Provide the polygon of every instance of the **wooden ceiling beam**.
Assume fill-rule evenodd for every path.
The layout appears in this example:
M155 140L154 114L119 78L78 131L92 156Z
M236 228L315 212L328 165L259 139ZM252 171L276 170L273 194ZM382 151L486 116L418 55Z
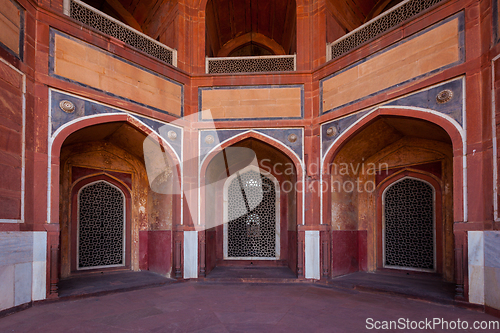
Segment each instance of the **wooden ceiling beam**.
M363 20L359 18L349 6L345 2L329 0L330 1L326 1L326 7L342 26L349 31L351 31L363 24Z
M254 32L251 32L238 37L231 40L226 43L219 51L217 55L219 57L225 57L229 55L232 51L242 46L251 42L259 44L272 51L276 55L286 55L285 51L281 45L277 43L272 39L262 34Z
M124 22L133 28L143 33L143 29L137 21L129 11L121 4L119 0L104 0L123 18Z

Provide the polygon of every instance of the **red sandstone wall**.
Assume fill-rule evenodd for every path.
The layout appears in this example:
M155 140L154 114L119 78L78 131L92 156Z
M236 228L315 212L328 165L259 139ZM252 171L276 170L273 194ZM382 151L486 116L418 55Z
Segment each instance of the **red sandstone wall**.
M98 47L109 50L120 56L186 84L185 110L189 114L198 111L197 89L201 86L228 85L305 84L304 120L284 120L279 122L255 121L221 122L219 127L302 126L306 128L305 148L306 154L306 164L319 159L319 124L324 122L450 79L462 75L466 76L467 94L466 98L468 131L466 152L468 164L469 188L469 223L464 223L463 208L464 204L461 200L462 183L461 152L455 149L453 180L454 229L461 240L465 230L498 228L498 223L492 222L492 213L491 126L491 73L489 61L500 52L498 44L492 42L491 1L449 1L440 8L398 28L342 58L320 67L324 63L325 25L325 4L319 1L313 5L298 0L298 64L299 72L279 75L223 75L215 77L191 76L158 63L107 37L89 30L47 11L51 8L60 12L62 1L41 0L37 24L32 15L27 22L27 35L26 52L29 65L26 70L29 76L37 74L36 86L28 84L28 94L37 94L36 110L28 115L29 173L26 186L30 191L28 205L30 223L35 222L41 226L46 220L46 208L47 170L47 128L38 124L47 124L47 87L51 86L127 109L165 119L170 119L134 104L52 77L48 73L49 25ZM320 94L318 81L406 37L461 11L464 12L466 29L465 44L467 58L465 62L382 93L366 98L362 93L362 100L328 115L319 116ZM198 74L204 71L203 45L204 37L204 15L192 1L179 1L179 17L174 22L181 68ZM316 227L319 223L319 194L308 192L305 213L307 226ZM9 76L2 76L1 84L9 88L0 90L2 94L14 86L5 80ZM308 176L312 181L318 176L307 164ZM52 186L57 189L59 180L54 177ZM58 210L58 202L53 202L53 212ZM37 43L36 66L34 43L35 37ZM29 99L27 103L33 108L34 101ZM450 247L464 245L450 242Z
M21 219L21 180L22 176L23 124L23 76L4 62L0 62L0 219Z

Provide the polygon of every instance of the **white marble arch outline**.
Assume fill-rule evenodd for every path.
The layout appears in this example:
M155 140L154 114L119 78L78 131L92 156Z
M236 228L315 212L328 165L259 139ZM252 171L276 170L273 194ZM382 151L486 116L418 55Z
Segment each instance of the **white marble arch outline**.
M382 249L383 267L387 268L412 271L433 272L437 272L437 259L436 236L436 190L434 186L430 183L425 180L415 177L409 176L405 176L389 184L384 190L382 194ZM406 179L412 179L426 184L431 187L432 191L433 201L433 263L434 269L432 270L415 268L411 268L399 266L394 266L386 265L385 248L385 208L386 194L388 190L398 183Z
M181 226L183 223L183 207L184 185L182 155L180 156L167 140L149 126L134 116L134 113L114 106L109 105L87 98L56 89L49 88L49 101L48 110L49 114L48 119L48 157L47 180L47 223L51 224L51 202L52 172L51 168L52 154L52 146L54 141L61 131L67 127L84 120L93 118L106 117L114 115L121 115L126 114L138 123L147 128L159 138L163 144L169 146L180 164L180 176L181 182L180 187L181 203L180 201ZM51 121L52 99L51 97L52 91L58 92L84 100L90 101L94 103L111 107L120 112L104 113L80 117L64 124L57 129L51 137L50 137L52 120ZM184 142L184 130L182 127L176 126L158 119L152 118L145 115L136 115L147 118L148 118L157 122L180 128L182 135L182 142Z
M222 142L220 142L207 153L201 161L200 153L198 157L199 158L198 171L198 199L201 200L201 169L209 155L213 152L217 150L221 151L221 146L226 142L235 138L243 136L248 133L254 133L260 136L263 136L275 142L284 150L297 157L300 162L300 166L302 169L302 189L305 185L305 181L306 171L304 163L304 156L300 157L291 149L280 141L270 136L260 132L255 131L261 129L267 129L265 128L258 128L256 129L251 129L229 138ZM305 190L302 190L302 225L305 225ZM198 205L198 225L201 225L201 205ZM198 147L201 147L201 134L203 130L198 131ZM302 147L304 147L304 135L302 135ZM304 155L304 149L302 149L302 155ZM304 132L302 127L301 129L303 133Z
M321 162L321 169L322 171L325 164L328 153L337 142L345 140L346 133L364 119L380 109L404 109L424 112L436 115L444 119L453 125L461 135L463 148L462 155L462 167L463 171L462 178L463 183L462 186L463 190L462 194L463 198L463 216L464 222L468 222L467 180L467 146L466 127L465 94L464 92L463 103L463 112L462 116L463 122L463 127L454 119L449 116L435 110L417 107L405 106L380 106L376 107L352 124L341 133L330 145L323 155L322 145L320 146ZM329 224L329 221L324 221L323 211L324 195L324 190L322 189L320 197L320 203L321 207L320 212L320 218L321 224ZM320 174L320 183L323 187L323 173L321 170ZM320 139L323 143L323 135L321 130L320 135ZM463 90L465 93L465 80L463 80ZM346 116L349 116L363 111L362 109L358 112Z
M262 169L253 165L250 165L236 172L226 179L223 189L223 254L224 260L280 260L280 186L278 180L273 175ZM275 236L276 234L275 243L275 257L228 257L228 189L234 179L238 176L249 171L254 171L263 175L271 180L274 184L276 196L275 201L276 219L275 223L276 229Z
M493 167L493 195L494 217L494 222L500 222L499 212L498 191L498 180L499 176L498 171L498 160L497 162L498 155L497 150L498 142L497 144L496 125L496 105L497 103L495 95L495 79L496 81L495 72L495 63L500 57L500 53L491 60L492 75L491 80L491 93L492 99L491 104L492 108L492 123L492 133Z

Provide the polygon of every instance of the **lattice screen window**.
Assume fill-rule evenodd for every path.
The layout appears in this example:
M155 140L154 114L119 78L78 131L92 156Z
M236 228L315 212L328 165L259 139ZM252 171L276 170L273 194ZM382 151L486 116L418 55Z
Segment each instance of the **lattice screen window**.
M422 181L410 178L406 178L391 186L385 193L384 202L384 223L385 229L384 238L385 266L394 267L423 270L435 270L434 257L434 191L432 187L426 183Z
M69 16L74 19L95 29L101 32L111 36L154 57L171 65L177 66L176 51L129 27L88 5L78 0L71 0L69 4Z
M277 256L276 251L276 224L277 220L276 211L276 202L277 194L273 181L267 177L256 171L250 170L234 178L229 185L227 194L228 198L227 214L228 218L227 229L227 257L232 258L274 258Z
M123 193L115 187L103 181L100 181L84 187L80 190L78 197L78 269L85 269L120 266L124 266L124 237L125 215L124 211L125 203L125 199Z
M328 54L329 60L335 59L347 53L365 43L381 35L387 31L408 20L435 5L446 0L408 0L404 2L376 18L365 25L360 27L349 34L330 44L328 44Z
M290 56L279 56L231 57L206 58L206 73L211 74L245 73L262 72L274 72L295 71L296 65L296 55Z

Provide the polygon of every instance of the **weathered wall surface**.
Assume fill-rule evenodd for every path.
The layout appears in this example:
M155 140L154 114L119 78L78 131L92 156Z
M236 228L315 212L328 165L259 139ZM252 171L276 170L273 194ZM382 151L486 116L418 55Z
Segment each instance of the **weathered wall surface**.
M0 42L9 49L15 54L19 56L21 52L20 45L20 36L23 28L21 19L22 13L19 6L11 0L2 0L0 3Z
M456 17L448 22L439 24L428 31L379 52L337 73L322 81L322 109L324 113L399 84L408 81L449 65L459 62L461 58L460 18Z
M225 87L201 88L199 93L201 101L200 110L202 113L202 119L207 119L207 115L202 111L210 110L214 119L233 119L258 118L300 118L302 115L302 91L300 87L287 87L285 86L273 87L260 86L262 87Z
M131 267L134 271L139 269L139 230L149 230L148 213L148 182L143 164L133 155L109 143L103 142L76 144L63 149L61 155L61 178L60 201L61 253L61 277L68 277L71 272L71 250L70 230L71 222L70 205L71 189L74 182L72 181L71 172L73 166L102 170L102 172L113 171L128 173L132 174L132 185L131 198L132 202L131 213Z
M416 139L405 137L368 159L367 163L386 166L390 169L402 167L410 169L415 166L433 162L441 162L442 174L441 185L442 197L435 200L442 200L442 234L437 236L442 237L443 241L442 249L443 263L443 278L448 281L453 281L454 275L454 247L453 224L453 173L452 152L451 145L431 140ZM368 230L368 267L375 270L376 264L376 253L382 249L377 248L377 232L376 223L380 223L376 217L377 203L374 193L364 192L360 194L358 203L359 207L358 218L360 230ZM365 174L360 176L363 183L370 180L376 182L374 175Z
M173 82L162 75L153 72L142 67L112 55L112 54L80 40L75 39L55 31L54 35L53 56L54 66L53 70L55 75L86 85L117 96L179 116L182 116L182 109L183 89L181 84Z
M0 220L21 220L21 214L22 176L23 122L23 76L19 73L4 63L0 61Z
M366 260L368 270L377 270L377 256L381 250L377 241L379 236L377 212L379 208L376 175L381 172L398 168L412 168L412 166L435 162L441 163L441 183L442 197L436 200L442 200L443 277L449 281L453 281L454 273L453 208L453 155L451 145L446 142L412 137L400 132L390 125L399 124L377 120L347 142L337 155L332 166L332 224L333 274L349 273L358 265L352 260ZM345 241L349 239L357 240L356 230L366 232L366 258L359 258L359 249L354 241ZM398 129L423 126L419 123L403 123ZM421 128L421 132L429 131Z

